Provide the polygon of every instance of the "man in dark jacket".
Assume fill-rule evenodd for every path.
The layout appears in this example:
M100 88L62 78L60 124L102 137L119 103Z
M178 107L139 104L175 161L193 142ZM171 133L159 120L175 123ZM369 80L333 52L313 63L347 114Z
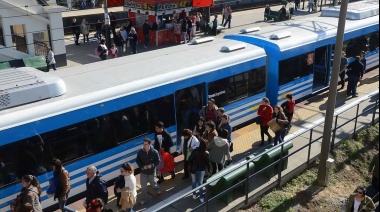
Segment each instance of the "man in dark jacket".
M139 151L137 155L136 162L140 169L140 180L142 192L142 199L140 203L140 205L144 205L145 202L147 198L147 184L148 182L154 187L157 192L157 196L161 196L161 192L159 187L155 179L156 173L156 166L159 164L160 160L158 152L153 148L151 146L152 141L148 138L145 138L143 144L143 148Z
M76 45L79 45L79 38L81 30L80 29L80 24L78 24L76 18L73 18L71 26L73 35L74 35L74 40Z
M149 22L147 19L143 25L143 29L144 41L144 48L147 48L148 45L150 40L149 33L149 32L151 28L149 24Z
M348 71L347 75L348 75L347 97L351 95L353 97L357 97L356 89L359 81L363 76L364 72L364 67L362 63L360 61L360 56L356 56L355 59L356 60L347 66Z
M85 200L83 204L86 208L88 208L92 200L97 198L101 198L104 201L105 205L108 201L108 192L107 187L105 183L105 181L101 180L101 175L97 170L96 166L90 165L92 166L87 167L86 173L87 177L86 182L86 190L85 192L86 196Z

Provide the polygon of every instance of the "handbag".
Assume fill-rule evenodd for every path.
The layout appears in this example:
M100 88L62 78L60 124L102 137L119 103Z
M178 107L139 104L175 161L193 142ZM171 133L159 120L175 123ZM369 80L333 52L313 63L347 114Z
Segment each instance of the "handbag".
M273 119L269 121L268 124L268 125L273 132L277 132L277 131L281 130L281 128L279 124L277 123L276 119Z
M56 192L56 187L54 181L53 183L53 179L49 180L52 182L49 186L47 190L46 189L46 193L48 197L49 198L54 197L54 196Z
M121 209L125 211L128 208L132 208L136 202L136 199L134 195L133 194L132 190L126 187L122 189L121 193L121 197L119 201L119 205L121 205Z

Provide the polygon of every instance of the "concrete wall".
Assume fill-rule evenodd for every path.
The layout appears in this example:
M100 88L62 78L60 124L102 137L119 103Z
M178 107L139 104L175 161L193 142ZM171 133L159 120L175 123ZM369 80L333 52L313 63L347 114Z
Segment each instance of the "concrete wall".
M64 40L62 16L61 12L65 10L65 8L56 5L44 7L36 4L36 2L32 0L4 0L0 2L0 9L2 18L0 19L4 34L4 46L8 48L0 50L0 61L5 58L9 58L10 57L15 60L24 58L26 57L35 56L35 52L33 34L34 33L46 32L43 40L47 45L52 46L53 50L58 57L57 64L59 66L63 66L67 65L66 56L66 50ZM11 29L11 25L23 25L24 28L28 54L21 53L19 52L15 53L12 48L13 44L12 40ZM49 43L49 33L48 26L50 26L50 37L51 43ZM48 3L55 4L55 0L50 0Z

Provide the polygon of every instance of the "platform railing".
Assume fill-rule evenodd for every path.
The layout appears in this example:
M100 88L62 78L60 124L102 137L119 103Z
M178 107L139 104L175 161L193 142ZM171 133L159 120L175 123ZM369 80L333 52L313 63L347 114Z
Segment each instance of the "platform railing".
M239 162L239 166L235 166L232 172L242 167L246 166L246 175L245 179L236 184L213 197L210 197L208 190L208 186L212 183L222 178L223 176L213 178L200 186L174 199L169 201L165 204L154 209L156 211L164 211L173 204L191 195L202 187L206 187L206 197L204 202L191 209L191 211L195 211L205 206L206 211L210 211L209 207L211 203L215 201L222 196L232 191L238 187L244 185L245 187L245 204L248 204L249 198L249 187L250 179L261 174L277 165L278 170L277 175L278 175L277 186L281 186L282 182L282 177L281 166L282 162L308 147L308 156L306 160L306 164L310 164L311 160L311 149L313 144L321 140L323 136L313 139L313 134L316 128L321 126L325 122L325 118L322 118L314 122L305 126L296 132L286 136L285 141L279 145L281 146L281 154L279 159L266 167L252 174L249 173L249 164L256 160L265 154L265 153L278 148L278 145L271 148L271 149L245 161ZM335 139L337 130L348 124L351 121L355 120L354 129L354 136L360 129L365 127L369 124L375 124L378 120L376 117L376 111L379 106L379 91L375 91L355 101L336 110L334 114L335 120L335 125L333 130L332 128L332 138L330 151L332 151L335 146ZM302 136L304 134L309 132L308 143L300 147L291 153L284 156L284 144ZM345 117L346 121L342 124L338 124L338 119L341 118L344 113L356 106L356 115L352 118ZM358 126L358 119L360 116L372 114L371 119L369 123L364 123L360 126ZM359 109L360 105L369 100L375 101L369 105L359 114Z

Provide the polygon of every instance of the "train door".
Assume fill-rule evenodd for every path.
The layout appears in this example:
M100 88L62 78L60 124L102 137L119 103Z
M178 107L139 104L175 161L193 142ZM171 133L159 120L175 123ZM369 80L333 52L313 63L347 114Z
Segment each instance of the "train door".
M199 118L199 111L205 103L205 84L203 83L179 90L175 92L176 106L176 112L177 134L177 139L181 138L182 129L189 129L193 130Z
M328 46L323 46L321 47L316 49L315 52L314 57L315 55L314 62L314 72L313 87L313 91L316 91L326 86L328 78L329 62L329 50Z

